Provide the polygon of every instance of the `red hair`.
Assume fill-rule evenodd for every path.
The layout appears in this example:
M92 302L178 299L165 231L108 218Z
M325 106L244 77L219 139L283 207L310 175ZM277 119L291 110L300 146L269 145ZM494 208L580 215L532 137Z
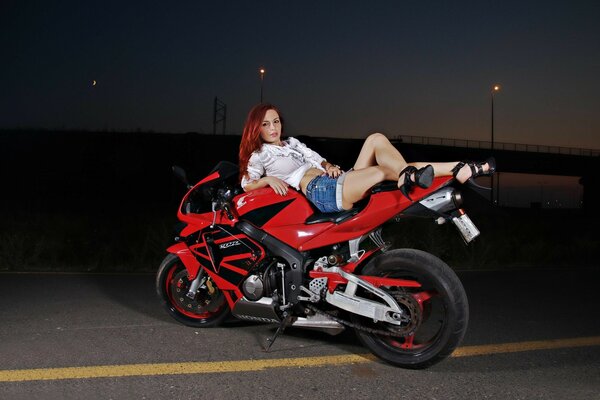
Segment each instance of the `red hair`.
M245 176L247 176L247 168L249 160L253 152L259 150L262 146L263 142L261 138L261 129L264 118L268 110L273 110L278 113L281 121L282 121L281 114L277 108L271 104L265 103L260 103L251 109L247 117L243 130L239 152L240 181Z

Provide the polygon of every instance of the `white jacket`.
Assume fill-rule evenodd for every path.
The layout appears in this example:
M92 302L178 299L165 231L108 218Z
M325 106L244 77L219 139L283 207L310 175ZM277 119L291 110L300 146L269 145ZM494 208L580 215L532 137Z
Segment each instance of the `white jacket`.
M297 190L300 190L299 185L302 178L308 169L315 168L325 171L321 164L325 159L292 136L286 140L282 142L283 146L264 143L260 149L252 153L247 168L247 175L242 178L241 185L243 189L248 184L259 179L264 176L273 176L282 180Z

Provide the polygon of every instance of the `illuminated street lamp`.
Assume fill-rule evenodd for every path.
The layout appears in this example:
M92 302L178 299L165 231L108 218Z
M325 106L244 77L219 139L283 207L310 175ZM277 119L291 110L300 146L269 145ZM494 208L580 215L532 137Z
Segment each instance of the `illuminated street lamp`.
M496 84L492 87L491 94L491 153L494 154L494 94L500 91L500 85ZM492 204L496 204L494 194L494 174L491 177L491 198ZM498 177L498 184L499 182L499 175Z
M261 104L263 101L263 89L264 75L266 72L266 71L262 66L259 70L261 83L260 101Z
M500 90L500 86L496 84L496 85L493 86L491 93L491 149L493 153L494 147L494 94Z

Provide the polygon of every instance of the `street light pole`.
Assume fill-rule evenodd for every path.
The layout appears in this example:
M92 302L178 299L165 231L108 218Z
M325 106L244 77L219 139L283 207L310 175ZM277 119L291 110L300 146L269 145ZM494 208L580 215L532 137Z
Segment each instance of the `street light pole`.
M261 83L260 98L260 103L264 102L263 101L263 87L264 75L266 71L265 69L261 67L259 70L260 74Z
M493 156L494 150L494 94L500 90L500 85L497 84L492 87L491 93L491 152ZM494 185L494 175L491 176L491 201L494 206L496 203ZM499 178L498 181L499 184Z

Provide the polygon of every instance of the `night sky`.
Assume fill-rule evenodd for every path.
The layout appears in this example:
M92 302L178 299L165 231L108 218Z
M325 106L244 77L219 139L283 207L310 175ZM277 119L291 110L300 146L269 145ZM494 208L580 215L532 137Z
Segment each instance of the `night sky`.
M481 1L477 2L357 1L156 1L152 2L70 1L47 2L3 1L0 7L1 50L0 75L0 129L27 128L109 130L152 130L158 132L212 132L213 97L218 96L228 107L227 132L240 133L247 110L260 100L259 67L265 66L264 98L283 109L288 134L363 138L368 132L381 131L391 136L408 135L490 140L490 90L498 82L503 88L495 97L495 141L600 149L600 1Z

